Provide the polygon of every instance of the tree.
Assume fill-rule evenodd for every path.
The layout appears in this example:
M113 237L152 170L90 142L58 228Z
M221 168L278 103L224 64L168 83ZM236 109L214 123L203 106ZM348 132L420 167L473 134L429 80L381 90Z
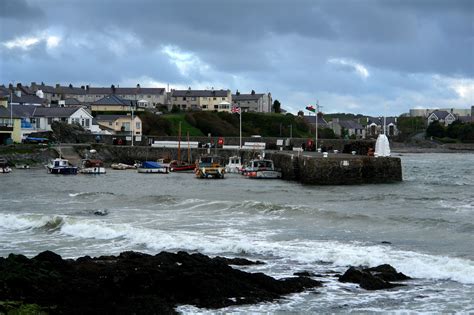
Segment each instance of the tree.
M297 116L304 117L304 113L301 109L299 112L298 110Z
M428 127L426 130L426 134L428 137L432 137L443 138L445 134L445 128L438 122L440 121L433 121Z
M281 113L281 103L277 100L276 99L273 103L273 111L276 113Z
M180 113L181 111L181 110L177 105L173 105L171 111L171 113Z

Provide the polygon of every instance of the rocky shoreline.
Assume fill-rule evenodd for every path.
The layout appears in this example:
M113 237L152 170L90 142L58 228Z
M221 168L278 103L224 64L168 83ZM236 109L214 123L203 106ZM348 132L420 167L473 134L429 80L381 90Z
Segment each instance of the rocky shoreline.
M175 253L162 252L154 256L136 252L123 252L119 256L81 257L75 260L65 259L50 251L45 251L30 259L22 255L11 254L6 258L0 258L0 313L19 312L63 314L105 313L148 314L176 314L175 307L182 305L193 305L200 308L215 309L234 305L251 304L276 300L291 293L296 293L321 287L323 282L311 278L318 277L310 272L303 272L292 278L276 279L261 273L249 273L230 267L264 263L254 262L240 258L231 259L220 257L211 258L202 254L181 252ZM351 267L338 281L359 283L361 287L371 290L392 288L400 284L388 282L410 279L388 265L367 269Z

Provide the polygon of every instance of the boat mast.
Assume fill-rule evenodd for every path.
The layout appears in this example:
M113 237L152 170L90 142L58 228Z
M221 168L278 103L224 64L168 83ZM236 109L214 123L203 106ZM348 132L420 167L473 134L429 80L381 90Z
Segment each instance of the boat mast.
M178 162L181 162L180 153L180 148L181 132L181 120L179 123L179 127L178 142Z
M190 149L189 134L189 129L187 132L188 151L187 161L189 165L190 163Z

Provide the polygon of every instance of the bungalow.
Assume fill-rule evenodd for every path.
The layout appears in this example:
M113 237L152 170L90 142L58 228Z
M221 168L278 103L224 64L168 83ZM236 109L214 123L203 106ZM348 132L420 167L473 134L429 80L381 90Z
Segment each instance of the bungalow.
M358 122L353 120L340 120L337 118L333 118L332 121L328 122L329 127L333 130L335 135L340 137L343 136L344 131L346 131L349 137L355 136L356 139L365 139L366 131L364 127Z
M455 115L454 114L447 111L434 110L428 117L427 120L427 125L431 124L434 121L439 121L440 124L444 124L446 126L450 125L452 123L457 119Z
M133 127L133 132L135 136L142 136L142 121L138 116L134 116L133 121L131 115L97 115L96 120L101 129L106 130L118 135L130 135Z

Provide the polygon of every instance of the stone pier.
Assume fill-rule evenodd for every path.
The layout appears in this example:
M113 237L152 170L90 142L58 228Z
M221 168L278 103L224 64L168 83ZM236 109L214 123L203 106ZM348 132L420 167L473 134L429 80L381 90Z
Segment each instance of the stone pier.
M400 157L371 157L364 155L356 155L337 153L328 153L328 157L324 157L322 153L287 151L265 151L265 157L273 160L276 167L281 168L283 179L310 185L342 185L388 183L398 182L402 181L402 170ZM107 163L123 163L132 164L136 161L155 160L162 158L177 159L178 149L162 148L155 148L147 146L138 146L134 147L126 146L93 145L89 146L77 146L76 150L82 157L92 147L97 150L97 158L103 159ZM229 156L241 156L244 161L255 158L263 152L259 151L245 150L200 149L191 150L191 161L195 161L202 155L206 155L209 151L211 155L217 155L222 157L227 164ZM187 149L183 148L180 155L182 160L187 160Z

